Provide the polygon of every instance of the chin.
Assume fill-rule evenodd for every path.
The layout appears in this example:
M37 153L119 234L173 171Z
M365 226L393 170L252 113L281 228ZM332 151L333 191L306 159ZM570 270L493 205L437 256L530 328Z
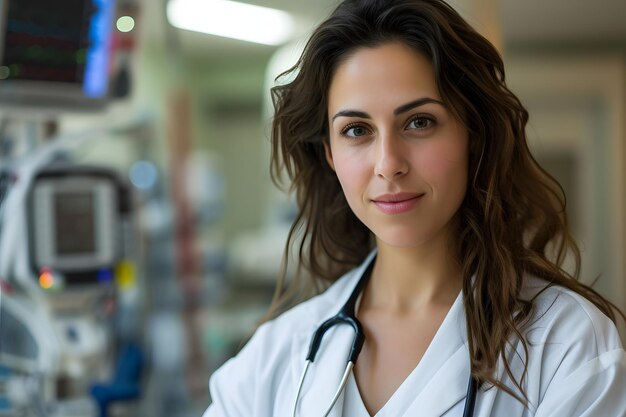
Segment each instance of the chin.
M379 242L383 244L391 247L395 247L403 249L408 248L415 248L423 245L433 240L433 236L416 235L413 233L408 233L385 233L377 234L376 237L377 242Z
M435 227L421 228L415 225L398 225L382 227L374 231L377 243L396 248L403 249L424 247L433 244L439 245L444 242L450 239L450 223L446 223L440 227Z

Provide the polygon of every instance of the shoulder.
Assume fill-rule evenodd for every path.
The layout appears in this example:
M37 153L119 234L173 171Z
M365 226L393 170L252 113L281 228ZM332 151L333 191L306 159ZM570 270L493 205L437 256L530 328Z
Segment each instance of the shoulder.
M281 332L285 331L294 332L304 332L311 331L320 325L325 320L338 312L340 308L348 298L360 276L361 267L358 267L345 274L336 281L327 289L322 293L311 298L297 305L286 311L276 318L264 324L268 332Z
M261 325L239 353L228 361L211 376L210 389L212 404L204 416L223 415L252 416L260 410L271 410L273 406L270 402L276 393L293 385L296 376L292 361L303 362L306 352L300 350L308 348L308 342L314 331L323 321L337 313L353 289L364 268L362 264L340 278L324 292L292 308L276 318ZM233 410L242 411L233 415Z
M273 319L259 326L250 340L242 350L261 350L261 356L265 356L262 351L265 345L271 347L270 351L278 353L290 346L294 336L304 333L311 334L324 320L337 313L344 300L348 297L352 287L358 278L356 269L349 272L340 278L322 293L311 298L295 306Z
M577 345L594 355L614 349L621 348L621 342L615 324L589 300L572 290L556 285L550 286L542 280L530 277L527 281L524 291L524 297L533 300L533 313L528 325L527 337L531 343L558 345L566 349L571 349L573 345Z
M265 323L267 333L288 332L292 334L302 332L311 333L325 320L338 313L339 309L343 306L360 278L375 255L373 251L362 263L339 278L327 289L322 293L307 300L288 310L273 320Z
M560 286L550 286L538 279L530 278L524 289L526 296L533 300L533 313L524 333L528 347L528 364L527 393L532 403L537 406L535 416L552 416L557 415L584 416L626 415L626 403L623 399L626 376L626 356L615 324L589 300L576 292ZM517 353L523 355L519 348Z

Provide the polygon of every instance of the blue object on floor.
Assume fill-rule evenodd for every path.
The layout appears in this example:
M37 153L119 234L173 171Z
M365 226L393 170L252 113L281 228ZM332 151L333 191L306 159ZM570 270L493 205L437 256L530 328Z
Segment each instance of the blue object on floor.
M91 387L91 394L97 403L100 411L100 417L107 417L107 409L110 404L116 402L134 400L139 398L141 394L140 384L143 365L143 355L141 349L134 345L130 344L123 347L120 351L113 380L108 384L93 384Z

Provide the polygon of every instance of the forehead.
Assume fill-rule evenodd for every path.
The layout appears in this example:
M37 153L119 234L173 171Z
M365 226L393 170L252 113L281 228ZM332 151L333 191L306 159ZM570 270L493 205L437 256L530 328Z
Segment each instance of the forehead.
M363 48L358 49L341 62L333 75L329 89L329 111L340 110L346 106L358 108L369 107L393 106L422 97L441 98L436 83L433 67L429 59L425 55L410 48L401 43L388 43L380 46Z

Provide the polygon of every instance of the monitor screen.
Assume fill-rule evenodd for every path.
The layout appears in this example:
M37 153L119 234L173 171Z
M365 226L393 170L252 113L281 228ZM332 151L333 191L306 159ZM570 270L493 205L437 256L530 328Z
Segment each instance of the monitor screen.
M56 229L54 234L56 241L55 247L57 256L94 254L96 250L95 234L96 220L94 201L95 195L91 192L72 192L62 191L54 194L54 210L55 218L54 225Z
M111 40L113 32L114 0L58 0L54 2L47 0L3 0L0 18L0 103L3 107L27 105L33 107L78 108L103 106L107 96L110 70Z

